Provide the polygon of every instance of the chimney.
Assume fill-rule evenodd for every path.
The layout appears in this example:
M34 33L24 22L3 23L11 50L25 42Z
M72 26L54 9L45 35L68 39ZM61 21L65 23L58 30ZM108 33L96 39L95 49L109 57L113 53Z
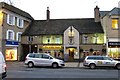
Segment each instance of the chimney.
M118 8L120 8L120 0L118 3Z
M47 13L46 18L47 16L47 20L48 22L50 18L50 14L49 7L47 7Z
M98 6L97 5L94 9L94 18L95 22L100 22L100 15Z

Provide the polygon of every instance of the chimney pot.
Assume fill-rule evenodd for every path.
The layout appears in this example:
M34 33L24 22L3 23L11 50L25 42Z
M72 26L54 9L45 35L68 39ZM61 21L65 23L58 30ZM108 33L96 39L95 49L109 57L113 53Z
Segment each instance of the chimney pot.
M49 7L47 7L47 20L48 22L50 18L50 14Z

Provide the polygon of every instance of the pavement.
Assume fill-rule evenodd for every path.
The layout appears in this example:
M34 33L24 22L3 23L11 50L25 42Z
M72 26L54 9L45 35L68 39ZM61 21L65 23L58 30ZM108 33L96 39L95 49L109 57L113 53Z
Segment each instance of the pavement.
M84 67L83 64L83 62L65 62L65 66L63 67L70 68L80 68ZM10 62L6 62L7 66L9 66L20 67L21 65L21 67L25 66L24 62L14 61L8 61Z

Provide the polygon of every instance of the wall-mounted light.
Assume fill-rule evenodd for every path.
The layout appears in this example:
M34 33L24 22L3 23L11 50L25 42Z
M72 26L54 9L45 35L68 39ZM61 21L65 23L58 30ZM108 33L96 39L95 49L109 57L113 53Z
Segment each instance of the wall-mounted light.
M69 37L74 37L74 35L73 26L70 26L69 33L68 32L69 36L68 34Z

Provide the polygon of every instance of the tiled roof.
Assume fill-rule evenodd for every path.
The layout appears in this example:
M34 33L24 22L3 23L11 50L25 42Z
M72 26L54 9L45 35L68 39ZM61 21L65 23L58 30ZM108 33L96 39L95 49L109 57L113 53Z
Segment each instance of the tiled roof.
M85 33L85 34L96 33L103 33L103 29L100 22L94 22L94 18L87 18L83 19L50 19L49 21L45 20L34 20L31 24L26 30L23 34L24 35L34 36L37 35L35 36L40 35L45 35L49 34L47 35L52 34L52 35L55 34L60 34L62 35L66 29L70 26L72 26L78 30L80 34Z
M114 8L110 11L109 15L116 15L120 14L120 8L114 7L116 8Z
M22 10L20 10L20 9L8 4L4 2L1 2L0 4L0 8L4 8L8 10L13 12L14 13L18 14L27 18L33 20L33 17L28 13Z
M110 15L120 15L120 8L114 7L116 8L114 8L110 11L100 11L100 16L103 17L107 14Z
M103 17L108 13L111 11L100 11L100 17Z

